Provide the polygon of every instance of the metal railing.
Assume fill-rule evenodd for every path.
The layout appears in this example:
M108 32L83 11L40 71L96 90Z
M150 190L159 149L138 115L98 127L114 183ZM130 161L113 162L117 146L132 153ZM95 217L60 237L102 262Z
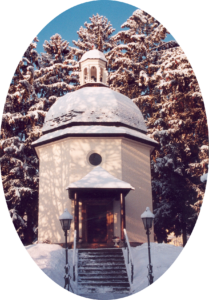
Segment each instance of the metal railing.
M77 233L75 229L74 233L74 237L73 248L73 281L76 281L76 277L77 273L76 275L77 264L76 249L76 239Z
M126 252L127 257L125 259L128 273L130 280L131 283L133 283L134 273L134 266L131 250L130 245L127 234L126 229L124 229L125 243L125 249L127 253Z

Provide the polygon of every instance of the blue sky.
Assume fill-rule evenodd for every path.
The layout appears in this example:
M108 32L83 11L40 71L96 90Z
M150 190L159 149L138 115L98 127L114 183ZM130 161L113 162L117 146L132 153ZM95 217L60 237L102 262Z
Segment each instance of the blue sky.
M133 11L137 9L136 7L125 3L113 1L105 0L98 1L93 1L78 5L73 7L59 15L46 25L41 32L37 34L39 41L37 45L37 49L38 53L43 52L43 44L45 40L50 40L50 37L56 33L61 34L62 38L70 42L70 46L74 46L71 40L77 40L78 38L77 32L82 25L84 27L84 21L90 22L89 18L94 14L98 13L108 18L112 25L116 30L113 34L114 34L121 30L121 25L132 15ZM165 41L173 40L174 39L170 34Z

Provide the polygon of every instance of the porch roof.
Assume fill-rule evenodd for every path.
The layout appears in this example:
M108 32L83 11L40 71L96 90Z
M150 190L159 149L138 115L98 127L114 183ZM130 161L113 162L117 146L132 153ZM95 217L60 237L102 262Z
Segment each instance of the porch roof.
M77 181L72 183L66 188L67 190L72 189L115 189L130 190L134 190L135 188L133 187L128 183L124 181L120 180L112 175L101 167L97 166L91 171L81 179Z

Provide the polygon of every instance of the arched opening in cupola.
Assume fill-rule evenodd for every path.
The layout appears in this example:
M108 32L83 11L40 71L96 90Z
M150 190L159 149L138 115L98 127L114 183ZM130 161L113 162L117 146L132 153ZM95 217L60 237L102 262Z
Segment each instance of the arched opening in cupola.
M83 73L84 75L84 83L87 83L88 78L87 77L87 68L85 68Z
M103 82L103 68L100 68L100 82Z
M97 80L97 70L95 66L92 66L91 69L91 82L96 82Z

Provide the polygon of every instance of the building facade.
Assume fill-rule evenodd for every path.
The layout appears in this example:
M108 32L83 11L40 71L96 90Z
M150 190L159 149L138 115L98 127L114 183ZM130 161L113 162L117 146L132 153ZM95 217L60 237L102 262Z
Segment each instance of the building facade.
M57 100L47 113L43 129L43 136L33 143L40 161L39 210L38 241L48 240L53 243L64 243L64 237L59 221L59 217L66 207L74 218L71 228L77 230L78 242L86 246L94 244L98 246L111 245L113 236L117 236L123 241L123 229L126 228L130 243L141 243L146 242L146 234L140 217L148 205L152 210L152 201L150 163L150 155L157 143L146 135L146 126L142 114L135 104L127 97L110 89L107 84L106 60L103 53L94 49L86 53L79 62L80 68L80 79L81 85L79 90L67 94ZM73 230L71 230L71 242L73 238ZM153 234L150 239L153 241Z

